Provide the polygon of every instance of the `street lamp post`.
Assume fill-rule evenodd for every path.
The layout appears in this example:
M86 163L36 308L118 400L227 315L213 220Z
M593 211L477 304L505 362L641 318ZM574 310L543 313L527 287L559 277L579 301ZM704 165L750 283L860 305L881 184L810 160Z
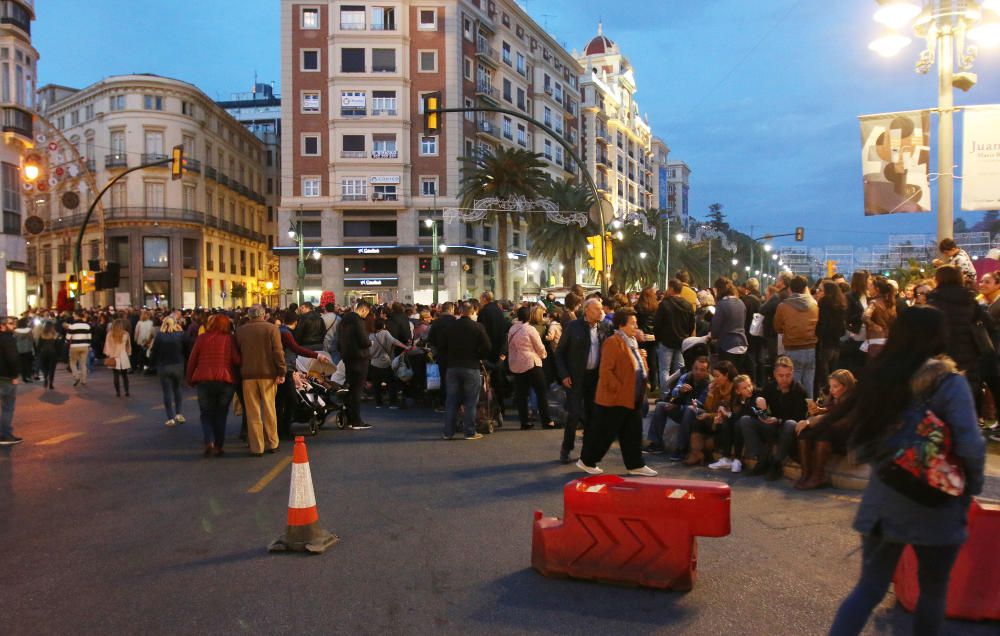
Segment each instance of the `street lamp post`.
M298 224L297 229L294 222L290 222L288 233L289 237L297 242L298 249L297 272L297 292L298 302L301 306L304 302L305 267L304 240L301 217L299 217L297 222Z
M914 0L876 0L879 8L874 15L875 21L887 27L881 36L869 44L869 48L885 57L893 56L907 46L911 40L899 31L909 26L916 36L926 41L926 47L920 54L915 68L918 73L927 74L936 61L938 73L938 139L937 240L953 237L954 136L953 123L954 106L953 87L967 91L977 82L976 74L968 72L978 52L976 45L966 45L966 37L986 47L1000 42L1000 0L926 0L920 5ZM960 72L955 73L956 51Z
M433 217L424 221L425 225L432 229L432 255L431 262L433 290L432 303L437 306L439 298L439 282L438 271L440 262L439 257L438 235L436 219Z

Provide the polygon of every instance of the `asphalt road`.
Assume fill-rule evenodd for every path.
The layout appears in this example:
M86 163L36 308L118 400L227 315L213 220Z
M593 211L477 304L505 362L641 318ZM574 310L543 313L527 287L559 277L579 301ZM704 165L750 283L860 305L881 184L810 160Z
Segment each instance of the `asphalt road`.
M798 493L787 484L676 467L657 457L649 463L664 475L726 480L733 486L731 536L699 541L699 579L693 592L680 594L542 577L529 567L533 511L562 515L562 485L581 474L556 462L562 431L504 430L481 441L440 441L442 415L423 410L385 411L366 406L371 431L325 430L307 442L322 527L340 535L342 542L325 555L267 554L266 545L285 531L291 443L275 454L252 459L237 439L238 419L230 418L231 443L226 458L204 459L193 391L187 389L186 424L166 429L157 378L134 378L132 399L114 397L109 373L100 368L85 389L73 389L65 372L57 380L58 390L45 393L38 385L22 387L14 426L26 443L0 451L0 584L4 634L334 634L719 633L824 634L841 599L851 589L859 568L859 540L849 527L859 492ZM866 633L909 634L911 619L889 593ZM945 634L997 634L997 626L949 621ZM609 472L624 472L615 448L604 463Z

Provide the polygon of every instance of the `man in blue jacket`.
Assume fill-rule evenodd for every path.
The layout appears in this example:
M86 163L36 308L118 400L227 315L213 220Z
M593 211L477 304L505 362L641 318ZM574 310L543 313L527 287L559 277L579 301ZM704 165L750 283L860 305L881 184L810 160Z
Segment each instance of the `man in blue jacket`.
M650 442L643 451L651 453L663 452L665 450L664 431L668 421L672 423L672 428L679 426L681 419L686 408L694 402L704 403L705 397L709 383L709 361L707 357L699 357L694 361L691 371L680 376L677 383L671 391L666 400L657 402L651 419L647 436ZM678 440L674 448L679 454L680 448L686 446L686 440Z

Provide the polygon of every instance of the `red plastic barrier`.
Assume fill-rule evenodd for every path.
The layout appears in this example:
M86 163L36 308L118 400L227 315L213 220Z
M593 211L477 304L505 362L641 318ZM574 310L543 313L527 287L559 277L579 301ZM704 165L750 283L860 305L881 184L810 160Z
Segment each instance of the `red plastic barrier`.
M571 481L564 488L564 520L542 517L541 511L536 511L532 542L532 567L545 576L564 576L682 591L691 590L696 579L697 551L695 536L720 537L730 534L730 486L715 482L653 478L626 478L602 475Z
M997 543L1000 538L1000 505L982 503L974 501L970 507L968 519L969 538L960 551L951 573L945 614L949 617L972 620L1000 620L1000 550ZM918 568L916 556L911 547L906 547L895 572L894 583L895 593L901 605L911 613L915 610L919 594L917 572Z

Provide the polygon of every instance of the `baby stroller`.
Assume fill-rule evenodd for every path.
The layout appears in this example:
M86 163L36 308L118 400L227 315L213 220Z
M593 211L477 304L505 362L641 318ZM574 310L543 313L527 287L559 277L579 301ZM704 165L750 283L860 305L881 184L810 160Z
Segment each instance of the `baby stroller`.
M316 435L325 424L328 417L331 413L336 413L337 428L342 429L346 427L346 415L344 405L344 399L347 393L347 389L317 378L307 376L296 380L296 391L297 401L294 412L293 421L306 422L310 435Z
M485 365L481 364L481 387L475 415L477 432L485 434L491 434L503 426L503 415L500 403L493 390L491 374Z

